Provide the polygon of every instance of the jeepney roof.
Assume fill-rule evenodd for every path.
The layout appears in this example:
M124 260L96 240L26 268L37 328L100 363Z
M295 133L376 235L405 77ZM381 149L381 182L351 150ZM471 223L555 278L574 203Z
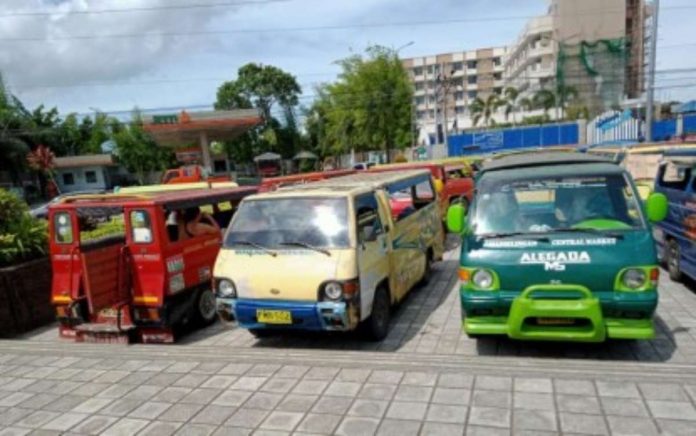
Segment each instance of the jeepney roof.
M56 208L76 207L80 208L101 207L112 207L138 205L165 205L170 209L184 209L190 207L194 207L206 202L215 203L239 199L258 192L258 187L246 186L233 188L213 188L189 190L172 191L150 192L138 194L119 194L83 195L67 196L58 203L49 207Z
M272 192L255 195L248 198L248 200L292 197L319 197L323 196L332 197L348 196L362 193L377 189L416 177L422 176L431 177L430 171L422 169L420 170L406 170L398 172L373 172L365 171L345 176L322 180L302 185L297 185L284 187Z
M505 170L515 170L523 168L538 167L563 167L569 165L606 164L611 164L611 161L602 157L573 152L542 152L540 153L534 153L510 155L486 161L480 169L480 173Z
M626 173L625 169L615 164L604 161L604 162L575 163L560 165L537 166L519 167L512 171L490 171L481 176L480 180L484 183L484 181L513 180L524 180L537 178L558 177L589 176L587 177L597 176L620 175Z

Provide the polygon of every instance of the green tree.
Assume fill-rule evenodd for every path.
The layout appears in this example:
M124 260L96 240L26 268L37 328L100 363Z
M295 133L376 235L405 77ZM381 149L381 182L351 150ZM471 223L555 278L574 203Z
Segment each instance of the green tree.
M154 141L144 130L140 112L136 109L133 113L131 122L125 127L120 129L113 135L113 139L116 145L115 152L120 163L129 171L136 176L138 183L142 185L146 183L146 177L149 172L163 170L171 166L173 162L173 155L172 151L158 146Z
M321 134L321 148L332 153L345 153L353 149L360 151L375 150L385 150L389 160L392 149L402 149L411 143L411 106L413 91L408 75L394 50L380 46L370 46L364 55L355 55L339 61L342 71L335 83L324 86L320 91L318 97L309 112L312 132L310 136Z
M517 101L519 97L519 90L514 87L508 87L504 90L503 94L505 98L505 116L506 122L512 113L513 125L516 124L516 113L518 109L518 103Z
M476 127L482 119L485 126L488 127L495 126L495 121L492 117L498 108L505 104L496 94L489 94L485 100L479 97L474 100L470 106L470 110L472 119L472 124Z
M5 86L1 74L0 77L0 170L4 170L8 172L14 185L20 184L20 177L22 170L26 167L25 162L25 156L30 150L30 144L27 140L25 135L31 127L30 119L30 115L16 97L9 93Z
M544 110L544 115L548 116L548 111L557 106L556 105L556 95L553 91L545 89L541 89L534 94L532 98L533 103L535 108L542 109Z

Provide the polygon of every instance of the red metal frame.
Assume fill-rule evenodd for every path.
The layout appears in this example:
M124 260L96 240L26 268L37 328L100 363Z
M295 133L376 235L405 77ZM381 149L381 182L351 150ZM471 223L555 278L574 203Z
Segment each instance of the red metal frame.
M273 191L281 187L314 182L331 178L349 175L355 173L355 170L330 170L332 171L314 172L297 174L278 177L265 178L263 179L259 188L259 192L268 192Z

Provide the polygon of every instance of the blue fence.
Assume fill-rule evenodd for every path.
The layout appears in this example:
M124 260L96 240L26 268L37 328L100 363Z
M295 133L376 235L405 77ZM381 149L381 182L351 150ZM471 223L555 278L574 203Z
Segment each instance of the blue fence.
M673 139L677 134L677 123L676 119L667 119L669 120L654 121L653 124L652 141L657 142L663 141L667 141Z
M449 156L457 156L496 152L504 150L510 150L534 147L545 147L565 145L577 145L579 141L579 127L577 123L568 123L566 124L513 128L479 132L465 133L448 137L448 150Z
M689 134L696 134L696 115L692 115L688 116L684 116L683 121L683 133L688 135Z

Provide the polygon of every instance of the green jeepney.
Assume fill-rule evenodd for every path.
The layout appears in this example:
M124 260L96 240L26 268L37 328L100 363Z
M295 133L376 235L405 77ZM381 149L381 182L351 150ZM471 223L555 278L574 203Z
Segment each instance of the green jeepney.
M461 282L460 292L464 331L470 335L506 335L513 339L600 342L607 338L648 339L654 336L653 316L658 302L657 288L659 271L650 224L664 219L667 208L666 198L660 194L653 194L643 202L630 175L622 168L600 157L568 152L513 155L493 160L483 165L476 180L476 193L470 211L457 204L448 210L448 228L463 237L459 275Z

